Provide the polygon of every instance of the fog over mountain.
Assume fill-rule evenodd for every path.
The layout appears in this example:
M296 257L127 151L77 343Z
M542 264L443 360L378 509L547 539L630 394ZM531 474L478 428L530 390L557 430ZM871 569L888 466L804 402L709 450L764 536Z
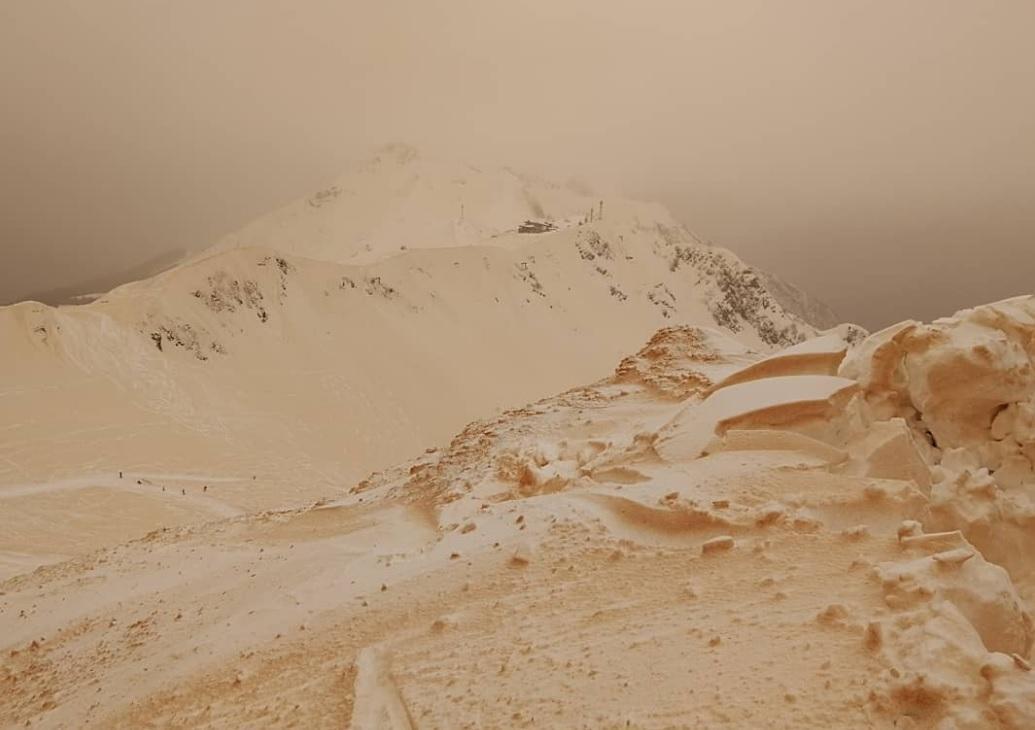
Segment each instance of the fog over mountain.
M1035 249L1032 4L1005 0L811 1L388 0L365 4L310 0L39 0L0 5L0 676L0 728L439 728L1029 730L1035 726Z
M393 0L384 3L156 2L48 0L0 7L0 92L6 109L0 131L0 246L0 301L7 302L133 267L167 250L200 248L273 208L323 186L379 144L400 140L448 157L610 182L629 196L664 202L697 236L724 246L828 303L841 317L873 328L909 316L928 317L1023 291L1035 272L1030 248L1035 237L1035 149L1035 53L1027 37L1035 14L1032 3L959 0L894 3L737 0L731 3L654 1L633 5L572 0L533 3Z

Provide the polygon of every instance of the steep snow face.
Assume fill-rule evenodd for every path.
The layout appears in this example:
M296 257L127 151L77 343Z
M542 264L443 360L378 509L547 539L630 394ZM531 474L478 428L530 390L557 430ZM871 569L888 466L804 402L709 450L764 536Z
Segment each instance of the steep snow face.
M1030 613L1035 590L1035 347L1035 297L1025 296L966 310L927 325L909 321L873 335L847 356L839 372L858 380L863 392L858 404L862 423L877 425L890 419L903 425L897 463L916 462L919 454L929 467L930 478L916 482L929 490L929 503L921 519L926 529L943 531L941 539L931 535L902 538L935 545L935 555L922 561L878 569L897 610L920 606L925 613L905 627L883 623L893 637L888 650L907 672L897 685L952 705L950 697L965 698L960 704L988 702L1000 727L1027 727L1035 723L1034 687L1029 662L1035 630ZM981 714L947 706L943 711L962 727L981 726ZM931 672L918 657L928 656L957 669L930 682ZM920 596L944 597L941 605Z
M1035 549L1035 297L1025 296L966 310L927 325L907 321L875 334L848 355L841 368L841 374L858 380L864 392L859 411L867 422L900 418L930 466L930 521L941 529L960 529L986 556L1007 567L1030 599L1035 591L1035 566L1029 558Z
M1035 457L1035 301L1030 297L1022 297L963 311L925 326L910 321L875 334L845 361L840 372L859 381L865 389L867 404L876 417L900 416L933 443L937 451L957 462L985 469L1010 483L1035 481L1032 462Z

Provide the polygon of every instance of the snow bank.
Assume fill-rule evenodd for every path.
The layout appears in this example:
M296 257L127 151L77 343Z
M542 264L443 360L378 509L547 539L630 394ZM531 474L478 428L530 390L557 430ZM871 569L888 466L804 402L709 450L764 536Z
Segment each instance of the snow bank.
M854 381L834 376L816 375L774 377L733 385L714 392L699 404L690 404L659 432L658 453L667 460L676 461L697 458L715 436L720 436L730 429L775 428L825 432L857 387Z

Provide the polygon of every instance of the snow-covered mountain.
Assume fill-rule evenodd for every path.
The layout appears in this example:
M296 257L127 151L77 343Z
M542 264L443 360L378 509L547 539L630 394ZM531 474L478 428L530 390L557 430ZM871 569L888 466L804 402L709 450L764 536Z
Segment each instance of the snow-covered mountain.
M1035 720L1032 672L1035 523L1035 299L1023 297L967 310L927 325L909 321L870 335L849 324L820 331L800 315L830 320L820 305L719 248L701 244L661 208L493 171L453 166L395 147L347 174L329 191L288 206L162 274L117 288L86 306L52 308L29 301L0 312L0 725L352 726L358 728L466 725L517 726L735 726L1029 728Z
M255 482L235 499L234 510L266 509L331 490L436 445L473 420L600 377L660 327L692 324L718 328L757 352L795 343L816 331L772 292L767 278L724 249L702 245L658 205L588 194L585 188L550 184L503 170L483 170L428 158L395 145L358 166L329 188L258 220L180 265L151 278L119 287L88 305L56 308L28 302L0 309L0 382L4 385L0 424L0 489L80 488L83 476L129 471L154 475L202 475ZM202 516L212 506L201 500L173 506L160 501L128 531ZM41 515L21 514L18 524L53 530ZM69 502L85 510L74 518L89 521L92 502Z
M263 216L215 244L211 251L258 246L316 259L352 263L386 259L408 248L437 248L486 243L498 235L516 231L523 220L534 219L569 226L589 217L589 210L598 208L599 198L585 189L538 180L507 169L485 169L459 162L431 157L406 144L392 144L378 150L371 158L358 162L327 187ZM614 210L616 220L640 213L652 221L669 220L658 206L621 202L622 210Z
M427 156L409 145L393 144L381 148L372 157L357 164L324 189L265 215L210 247L202 255L244 247L264 247L319 260L358 264L384 260L409 249L514 244L514 235L525 229L561 233L592 224L585 237L601 237L612 243L632 238L631 245L648 240L671 267L708 258L695 250L721 251L722 266L710 265L708 273L728 289L751 287L765 289L764 295L730 292L731 301L746 296L745 315L750 308L764 309L763 295L807 323L826 329L840 322L827 306L768 273L748 270L726 250L704 246L661 205L605 195L580 182L558 184L508 169L493 169Z

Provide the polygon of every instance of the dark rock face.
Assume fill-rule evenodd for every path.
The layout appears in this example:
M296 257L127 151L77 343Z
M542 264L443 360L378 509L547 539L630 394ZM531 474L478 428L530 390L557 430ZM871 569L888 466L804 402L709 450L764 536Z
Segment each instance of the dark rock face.
M379 296L386 299L394 298L398 295L397 291L392 287L383 282L380 276L373 276L364 279L365 285L365 292L371 296Z
M773 346L788 346L800 342L810 334L804 321L778 326L776 317L781 314L790 314L775 300L758 272L724 250L698 245L674 245L669 267L673 273L685 265L698 273L698 282L709 289L708 307L717 324L735 333L742 331L745 325L753 327L762 341Z
M249 279L242 281L232 278L226 271L219 271L206 279L209 286L208 291L198 290L192 292L193 296L203 300L208 308L214 312L236 312L240 307L255 311L256 315L262 322L267 322L268 314L263 304L264 297L259 285L256 281Z
M221 343L213 341L206 345L201 335L185 322L169 321L150 333L151 338L158 350L164 352L163 343L167 342L184 349L200 361L207 361L210 353L227 354Z
M610 260L614 260L614 255L610 244L605 240L601 236L597 231L591 230L580 230L577 235L576 240L576 247L579 252L582 259L589 261L599 258Z

